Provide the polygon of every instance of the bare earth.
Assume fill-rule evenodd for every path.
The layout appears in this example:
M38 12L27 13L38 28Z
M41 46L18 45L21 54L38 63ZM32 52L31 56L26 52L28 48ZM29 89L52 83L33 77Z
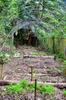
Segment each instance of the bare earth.
M53 56L47 56L46 53L44 57L44 51L43 53L43 51L38 51L36 48L28 46L24 46L20 47L17 49L20 54L20 57L14 57L6 64L4 64L3 77L4 80L18 80L18 81L23 79L27 79L30 80L31 78L31 73L30 75L31 70L30 66L34 66L33 67L34 72L33 70L34 75L34 78L37 78L38 81L47 82L63 82L64 80L64 79L59 69L58 71L58 69L60 66L58 62L56 61L54 61ZM36 55L33 53L38 53L43 54L43 55Z
M31 70L30 66L34 67L33 68L33 75L34 73L33 81L36 77L38 81L45 82L63 82L64 80L64 79L59 69L59 67L61 67L58 61L54 61L53 56L49 56L43 53L45 52L41 51L38 51L36 48L28 46L21 46L23 47L19 47L17 50L20 54L20 56L19 57L15 57L11 58L11 59L8 63L4 64L3 71L3 79L6 80L13 80L11 81L15 80L18 81L24 79L31 80L31 73L30 75ZM4 87L0 87L0 100L34 100L34 92L32 93L29 92L24 94L23 93L19 94L21 93L15 94L6 94L8 93L4 94L3 91ZM55 88L55 93L51 95L43 95L39 93L37 93L37 100L66 100L66 96L63 95L63 91L59 89ZM40 55L36 55L36 53L42 54Z

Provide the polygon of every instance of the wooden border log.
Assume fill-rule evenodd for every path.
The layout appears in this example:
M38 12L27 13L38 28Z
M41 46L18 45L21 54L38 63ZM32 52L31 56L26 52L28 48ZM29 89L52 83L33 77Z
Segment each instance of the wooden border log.
M15 81L5 80L0 80L0 86L4 86L12 84L17 84L18 82L19 81Z
M51 85L58 88L59 89L64 89L65 88L66 90L66 83L54 83L44 82L46 83L42 82L38 82L37 80L37 84L46 85ZM0 86L7 86L5 85L15 84L19 83L19 81L15 81L7 80L0 80ZM30 81L30 84L36 83L34 82L36 81L31 81L33 82Z
M38 73L38 75L36 72L35 76L41 77L40 76L44 77L42 76L48 76L52 77L61 76L60 72L57 76L57 74L50 73L52 74L42 74ZM20 74L23 76L31 76L31 72L28 73L30 74L23 73L25 74Z
M58 88L59 89L64 89L65 88L66 90L66 83L56 83L44 82L46 83L42 82L38 82L37 80L37 84L44 85L51 85ZM34 81L30 83L31 84L35 83L34 82Z
M28 55L24 55L23 58L39 58L50 59L54 59L54 56L36 56Z

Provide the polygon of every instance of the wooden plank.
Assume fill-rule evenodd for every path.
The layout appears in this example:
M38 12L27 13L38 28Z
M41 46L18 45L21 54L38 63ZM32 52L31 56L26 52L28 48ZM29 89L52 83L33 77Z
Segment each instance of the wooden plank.
M59 89L61 89L65 88L66 90L66 83L53 83L45 82L41 82L37 81L37 84L46 85L51 85L58 88ZM0 80L0 86L10 85L11 84L15 84L19 83L19 81L15 81L7 80ZM35 81L31 81L28 83L32 84L36 82Z
M51 85L59 89L64 89L65 88L66 90L66 83L54 83L44 82L46 83L42 82L37 82L38 84L45 85ZM31 82L32 85L34 82Z
M24 55L23 58L39 58L50 59L54 59L54 56L36 56L28 55Z
M18 81L6 80L0 80L0 86L11 85L9 84L14 84L18 83Z

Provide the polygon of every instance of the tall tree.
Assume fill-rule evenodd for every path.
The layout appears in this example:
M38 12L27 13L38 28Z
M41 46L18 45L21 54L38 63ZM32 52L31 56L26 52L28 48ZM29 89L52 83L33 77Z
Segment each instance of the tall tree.
M11 25L10 24L12 19L16 18L18 15L18 9L17 0L5 0L7 1L3 0L0 0L0 5L1 3L0 10L0 20L1 22L0 29L1 27L0 31L8 33L6 32L9 32L10 28L11 30Z

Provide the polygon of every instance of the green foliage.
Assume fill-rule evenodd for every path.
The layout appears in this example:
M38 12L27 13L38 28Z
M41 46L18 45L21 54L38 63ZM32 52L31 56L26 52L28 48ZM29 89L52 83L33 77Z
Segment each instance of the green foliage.
M24 88L27 88L29 83L27 80L23 80L19 82L20 86Z
M2 59L4 63L5 62L9 59L10 55L8 53L4 52L0 52L0 62Z
M55 91L54 87L51 85L45 85L37 84L37 91L38 91L43 94L47 93L48 94L53 94ZM30 91L34 91L35 89L35 84L31 84L29 88Z
M0 27L0 32L5 33L5 32L8 33L11 29L11 20L17 17L18 15L18 11L17 0L5 0L7 1L0 0L0 6L1 4L0 9L1 9L0 14L0 24L1 22Z
M43 86L39 88L38 86L40 92L43 94L43 93L52 94L53 94L55 90L53 86L51 85L41 85Z
M22 91L24 89L18 84L16 85L11 85L6 88L7 92L13 93L17 93Z
M66 77L66 60L64 60L63 67L63 76Z
M10 24L13 19L18 17L24 20L32 20L30 19L39 21L36 19L41 19L41 20L43 24L43 29L44 31L49 33L50 32L54 32L55 30L59 31L58 33L60 33L60 31L62 32L63 29L64 33L65 32L65 28L63 28L63 26L65 26L64 21L65 23L65 17L66 19L65 14L65 5L63 1L61 0L61 3L60 0L56 1L58 0L51 1L53 0L47 1L49 0L40 0L42 1L38 0L39 1L35 0L18 0L20 1L16 0L8 0L4 1L0 0L0 5L1 3L0 10L1 8L0 12L1 16L0 17L1 24L0 24L3 29L5 28L7 33L7 29L8 31L11 29L11 25ZM62 30L58 30L60 29L59 28L61 29L61 26L62 28Z
M64 88L63 93L65 97L66 95L66 90Z
M9 33L12 28L12 27L11 23L13 19L17 18L21 18L23 20L33 20L37 22L38 24L38 26L35 22L34 25L36 35L38 38L40 42L41 47L51 50L51 49L48 45L48 40L51 36L52 39L52 37L57 38L61 40L60 37L65 37L66 29L66 22L65 24L66 20L66 7L64 2L62 1L64 0L37 0L39 1L35 0L9 0L3 1L5 0L0 0L0 32L5 33ZM59 43L57 47L55 43L55 46L53 47L57 48L59 45Z
M35 84L33 83L34 84L30 84L27 80L23 80L21 81L17 84L14 84L13 86L13 84L6 87L6 91L12 93L16 93L30 91L34 91L35 89ZM55 90L53 86L49 85L45 85L37 84L37 91L38 91L43 94L44 93L50 94L54 93Z
M24 92L26 90L27 90L28 85L28 81L27 80L23 80L21 81L17 84L12 85L14 84L12 84L6 87L6 91L11 93L15 93Z
M30 84L28 88L28 91L34 91L35 89L35 84Z
M58 56L58 58L64 59L64 53L59 53Z

